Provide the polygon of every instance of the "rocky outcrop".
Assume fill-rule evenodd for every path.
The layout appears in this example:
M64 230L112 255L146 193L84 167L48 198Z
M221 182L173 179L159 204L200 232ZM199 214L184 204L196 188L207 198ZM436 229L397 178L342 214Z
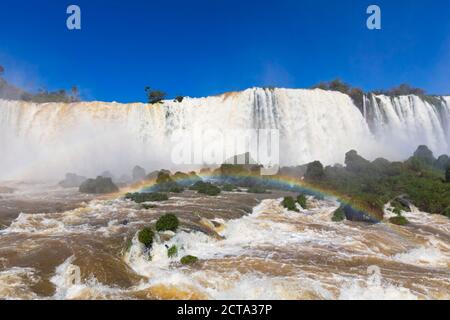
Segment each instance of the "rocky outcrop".
M81 193L94 194L104 194L118 192L119 188L113 183L111 178L107 178L99 176L95 179L89 179L84 182L80 185L79 190Z
M378 223L379 221L378 219L363 211L354 208L350 205L346 205L342 206L343 211L344 209L345 218L350 221L360 222L373 223Z

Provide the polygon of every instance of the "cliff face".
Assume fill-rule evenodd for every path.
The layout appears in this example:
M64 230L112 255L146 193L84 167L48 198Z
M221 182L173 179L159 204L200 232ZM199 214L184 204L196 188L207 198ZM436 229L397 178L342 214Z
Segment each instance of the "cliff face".
M171 135L178 130L217 129L233 139L240 139L244 129L278 129L280 133L280 158L283 165L303 164L315 160L328 164L343 162L345 152L354 148L367 158L382 156L392 159L401 159L411 154L419 144L426 144L437 154L450 153L450 96L424 100L416 96L405 96L393 98L382 96L367 96L362 113L348 96L337 92L318 90L253 88L240 92L205 98L185 98L181 103L169 101L158 105L93 102L36 104L25 102L0 100L0 178L23 176L61 176L68 171L88 175L94 175L107 169L117 173L128 172L134 165L139 164L147 168L173 167L171 157L173 142ZM224 142L224 156L242 153L247 150L235 150L234 144ZM207 144L220 140L220 138L204 134L203 139Z

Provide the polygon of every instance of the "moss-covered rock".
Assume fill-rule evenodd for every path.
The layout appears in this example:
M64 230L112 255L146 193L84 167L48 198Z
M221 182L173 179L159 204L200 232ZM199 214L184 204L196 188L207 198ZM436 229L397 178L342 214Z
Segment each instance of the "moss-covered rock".
M300 206L304 209L307 209L307 200L305 195L301 194L297 197L297 201Z
M156 223L155 227L157 231L167 231L169 230L175 232L177 229L179 225L179 221L177 217L173 214L166 214L162 216L161 216Z
M332 221L335 222L340 222L345 220L345 213L343 207L341 206L335 211L334 212L332 217Z
M195 264L198 260L198 258L194 256L190 255L185 255L187 256L182 257L180 261L182 265L190 265Z
M140 242L148 248L149 248L152 246L154 238L154 232L148 227L144 227L138 234L138 238L139 242Z
M175 257L178 253L178 249L177 249L176 245L174 245L169 248L168 247L167 253L169 258Z
M299 212L299 211L296 206L296 202L293 197L292 197L289 196L284 198L281 204L283 207L291 211Z
M168 196L166 194L160 193L128 193L125 195L125 199L128 199L133 201L137 203L150 202L157 202L164 201L168 200Z
M400 216L396 216L398 217L393 217L389 219L389 222L396 225L404 226L408 224L409 222L406 217Z

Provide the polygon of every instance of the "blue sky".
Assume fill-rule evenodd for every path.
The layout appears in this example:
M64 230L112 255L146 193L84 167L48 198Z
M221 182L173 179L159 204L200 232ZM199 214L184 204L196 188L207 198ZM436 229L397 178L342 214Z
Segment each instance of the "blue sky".
M165 91L172 97L176 95L203 96L255 86L308 87L318 82L339 77L352 84L366 89L387 88L403 82L424 88L431 93L450 93L450 0L380 0L376 1L354 0L276 0L272 1L232 0L173 0L149 1L77 0L68 1L42 0L0 0L0 64L6 68L5 76L9 81L29 89L44 87L50 90L78 85L85 99L128 102L145 100L144 86L148 85ZM66 7L71 4L80 5L82 13L82 31L69 31L66 27ZM371 4L380 5L382 12L382 30L372 32L366 28L366 8Z

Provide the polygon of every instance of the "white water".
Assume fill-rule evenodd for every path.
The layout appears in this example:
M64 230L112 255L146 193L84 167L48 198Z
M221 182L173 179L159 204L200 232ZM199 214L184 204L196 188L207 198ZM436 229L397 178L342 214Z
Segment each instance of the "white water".
M319 160L326 164L343 163L345 152L355 149L368 158L383 156L393 159L401 159L410 155L419 144L427 144L437 155L450 152L450 97L444 97L441 106L434 106L424 102L418 97L408 96L393 99L381 96L366 103L367 120L348 96L340 93L320 90L280 89L272 90L255 88L239 92L204 98L185 98L182 103L167 101L160 105L89 102L69 104L54 103L40 104L0 100L0 179L29 177L38 178L60 178L68 171L90 176L96 175L106 170L112 170L117 176L129 172L134 165L139 164L147 169L174 168L171 159L172 144L170 138L174 131L212 128L221 130L233 138L240 137L239 133L233 133L232 129L279 129L281 137L280 152L282 165L294 165ZM224 155L232 155L248 150L238 150L226 143Z

